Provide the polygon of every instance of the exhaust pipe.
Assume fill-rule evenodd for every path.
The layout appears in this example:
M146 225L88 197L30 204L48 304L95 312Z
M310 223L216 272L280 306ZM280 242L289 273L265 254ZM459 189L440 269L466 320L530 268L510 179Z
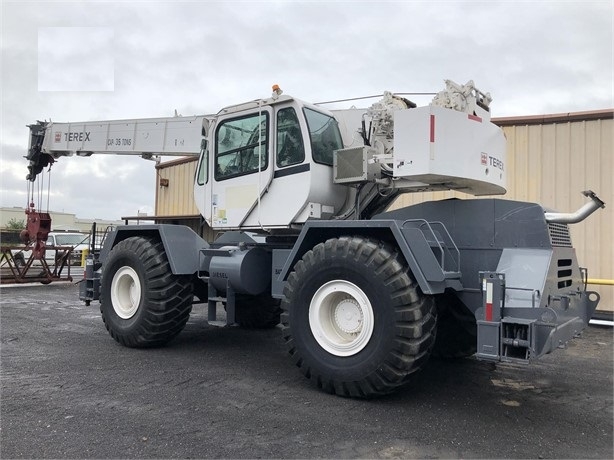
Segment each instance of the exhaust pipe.
M587 203L575 212L569 213L545 212L545 220L549 223L556 223L571 224L581 222L598 209L605 207L605 203L591 190L581 192L587 197L591 198L591 202Z

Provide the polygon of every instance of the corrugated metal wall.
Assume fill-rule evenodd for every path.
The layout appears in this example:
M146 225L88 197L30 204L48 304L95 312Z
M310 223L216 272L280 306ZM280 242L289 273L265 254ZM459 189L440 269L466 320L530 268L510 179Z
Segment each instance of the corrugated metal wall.
M614 279L614 151L614 125L611 112L603 114L601 120L589 115L582 121L572 114L568 117L552 117L557 122L548 122L548 117L544 117L538 125L533 117L523 119L500 119L507 138L507 193L503 198L536 202L560 212L574 212L588 200L580 193L590 188L606 203L606 208L598 211L583 222L570 225L573 244L576 249L580 265L589 268L589 278ZM453 197L468 198L466 194L451 192L404 194L394 204L393 209L428 200L436 200ZM601 294L600 310L614 311L614 286L588 286Z
M179 216L198 215L199 212L195 204L193 196L195 171L197 164L197 159L190 158L163 163L156 167L157 181L155 211L155 216ZM164 186L160 185L162 179L168 180L168 185Z

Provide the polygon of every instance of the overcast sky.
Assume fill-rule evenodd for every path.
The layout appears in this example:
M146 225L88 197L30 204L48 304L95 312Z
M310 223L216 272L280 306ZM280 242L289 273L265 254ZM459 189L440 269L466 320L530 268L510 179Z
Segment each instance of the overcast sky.
M22 206L26 205L26 152L28 140L27 125L39 120L76 121L172 116L175 110L184 115L214 113L226 105L269 96L271 85L278 82L286 94L314 102L392 92L436 92L444 88L444 78L463 83L473 78L478 88L493 95L492 116L532 115L613 108L613 1L406 1L392 2L276 1L264 2L154 1L115 2L91 1L39 2L2 0L2 109L0 206ZM154 163L134 157L97 156L89 158L62 158L52 167L50 210L74 213L81 218L117 219L140 212L153 212L155 189ZM431 98L412 98L422 106Z

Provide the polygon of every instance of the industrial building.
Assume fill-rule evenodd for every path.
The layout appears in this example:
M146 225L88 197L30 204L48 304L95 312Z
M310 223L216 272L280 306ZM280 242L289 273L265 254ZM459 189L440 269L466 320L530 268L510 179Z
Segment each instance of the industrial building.
M54 231L65 231L90 232L93 222L97 222L98 228L104 228L108 226L116 226L124 223L122 221L99 219L86 219L78 218L75 214L55 211L49 211L52 219ZM0 228L4 228L8 225L9 221L22 222L25 224L26 216L24 212L25 207L2 207L0 210Z

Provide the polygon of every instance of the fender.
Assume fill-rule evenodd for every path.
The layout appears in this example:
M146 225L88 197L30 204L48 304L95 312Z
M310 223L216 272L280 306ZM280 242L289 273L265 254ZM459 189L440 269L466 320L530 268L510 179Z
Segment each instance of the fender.
M186 226L169 224L154 224L150 225L133 225L121 226L110 232L106 238L100 254L100 261L103 265L114 246L124 239L134 236L146 236L160 239L164 247L172 273L178 275L190 275L196 273L200 267L200 250L209 248L209 244L199 236L190 228Z
M422 232L411 229L403 229L401 221L389 219L363 221L308 221L304 226L276 281L285 281L291 270L304 254L316 245L331 238L358 235L382 240L398 249L403 256L422 291L426 294L439 294L444 292L447 287L458 291L463 289L458 277L443 271Z

